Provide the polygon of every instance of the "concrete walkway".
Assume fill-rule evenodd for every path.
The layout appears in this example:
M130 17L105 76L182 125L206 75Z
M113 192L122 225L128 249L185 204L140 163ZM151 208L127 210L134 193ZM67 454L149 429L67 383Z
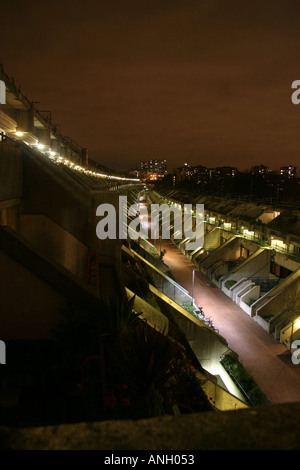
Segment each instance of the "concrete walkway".
M211 287L209 279L200 272L195 271L194 293L195 303L202 306L206 317L211 317L220 334L227 340L228 346L238 354L241 363L268 397L272 403L300 402L300 365L294 365L289 357L284 360L278 356L286 353L286 348L277 341L240 308L217 287ZM163 260L169 267L178 283L180 284L192 294L192 272L195 267L176 247L170 240L162 240L162 249L167 250ZM156 241L156 246L159 250L159 241Z

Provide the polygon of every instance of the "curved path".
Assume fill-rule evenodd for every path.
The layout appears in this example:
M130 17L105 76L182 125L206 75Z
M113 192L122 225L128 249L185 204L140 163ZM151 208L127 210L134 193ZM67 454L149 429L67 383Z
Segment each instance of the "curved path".
M210 286L210 280L200 271L195 271L194 293L195 303L202 306L207 317L211 317L220 334L227 340L228 346L238 354L241 363L268 397L272 403L300 402L300 365L294 365L288 355L285 347L277 341L218 288ZM169 267L178 283L192 294L192 272L195 267L176 247L170 240L162 240L162 249L166 250L164 261ZM156 247L159 248L159 241L156 241Z

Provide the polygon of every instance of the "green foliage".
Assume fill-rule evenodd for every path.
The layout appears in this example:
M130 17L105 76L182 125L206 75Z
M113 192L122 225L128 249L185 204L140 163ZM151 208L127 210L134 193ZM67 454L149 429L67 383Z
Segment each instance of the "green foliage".
M130 412L130 418L145 418L172 413L172 404L178 404L183 405L184 412L187 409L194 410L189 402L193 401L193 408L209 410L210 406L206 397L201 387L202 383L197 379L192 369L188 365L183 348L177 343L164 334L148 326L145 322L140 322L128 336L120 338L115 344L110 356L114 361L114 377L109 378L113 382L115 376L123 382L127 384L129 397L131 403Z
M135 410L135 415L151 416L155 416L163 414L163 405L164 387L173 373L171 367L172 362L178 358L179 350L177 346L169 340L166 336L143 323L139 323L136 327L133 334L121 338L117 346L118 356L118 377L122 376L122 381L126 382L131 392Z
M73 380L70 371L76 371L73 385L78 387L78 378L81 374L81 391L78 406L85 409L85 420L93 420L129 418L137 419L173 413L172 405L179 404L181 412L211 410L209 402L193 372L187 365L185 348L168 336L155 330L139 318L140 314L133 311L135 296L128 300L116 296L116 299L101 300L99 312L89 313L82 311L75 307L64 313L65 319L56 329L56 341L61 353L59 363L55 365L56 374L60 370L59 376L62 384Z
M130 299L124 299L121 295L117 295L113 298L107 299L102 299L101 302L102 306L101 310L102 314L102 337L107 335L114 337L125 334L128 334L131 329L136 325L138 318L143 312L135 313L133 309L135 298L133 295Z
M240 362L228 354L227 353L221 361L225 368L241 388L242 392L244 390L249 398L253 406L265 405L271 403L267 397L258 386L252 377L244 368Z
M250 306L258 299L253 298L249 298L246 302L247 305Z
M160 311L160 308L157 302L155 297L151 291L149 289L148 291L144 297L144 300L150 305L155 308L159 311Z
M158 258L159 256L159 254L154 246L147 246L147 251L154 256Z
M229 280L225 282L225 286L228 290L229 289L234 285L235 285L237 281L235 280Z
M194 314L195 316L195 312L196 308L193 304L192 302L183 302L182 305L188 312Z

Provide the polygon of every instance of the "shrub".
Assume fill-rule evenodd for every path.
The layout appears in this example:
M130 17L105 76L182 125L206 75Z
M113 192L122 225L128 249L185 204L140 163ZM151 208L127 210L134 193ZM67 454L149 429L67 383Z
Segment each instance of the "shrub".
M220 361L229 374L234 380L238 385L240 389L244 394L246 399L248 399L249 403L255 406L270 404L270 402L268 398L258 386L255 381L238 360L228 354L223 357L224 358Z
M175 341L169 336L157 331L139 318L140 314L133 311L134 296L127 302L117 296L113 299L102 301L100 311L95 315L90 315L86 312L68 311L65 320L56 330L56 340L60 350L59 361L55 366L61 370L61 384L65 383L70 374L70 365L76 373L74 385L80 385L78 399L76 403L77 408L83 409L81 420L93 421L111 419L138 419L167 414L173 414L173 406L177 404L181 413L212 410L211 406L202 388L202 382L198 380L187 361L187 352L180 342ZM78 419L75 412L74 420Z
M183 302L182 305L186 311L187 310L190 313L195 315L195 311L196 309L192 302Z
M234 285L235 285L237 281L235 280L229 280L225 282L225 286L228 290L229 289Z

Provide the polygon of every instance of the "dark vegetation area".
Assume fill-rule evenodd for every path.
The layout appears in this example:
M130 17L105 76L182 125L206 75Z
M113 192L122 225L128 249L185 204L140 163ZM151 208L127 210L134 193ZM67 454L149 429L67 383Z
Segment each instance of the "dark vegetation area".
M258 406L271 404L266 395L263 393L249 373L245 370L243 366L239 361L229 354L228 354L223 357L221 362L225 369L229 374L235 382L241 391L244 395L250 406Z
M10 354L9 363L2 376L2 396L7 395L7 401L2 402L0 409L0 424L15 426L29 426L115 419L138 419L180 413L190 413L211 410L211 406L202 388L202 382L195 376L195 369L198 365L189 350L179 341L154 329L141 320L139 313L133 310L134 297L128 301L118 297L110 301L102 301L98 311L87 311L71 304L67 312L63 312L63 320L53 332L53 339L49 341L12 341L7 343Z

